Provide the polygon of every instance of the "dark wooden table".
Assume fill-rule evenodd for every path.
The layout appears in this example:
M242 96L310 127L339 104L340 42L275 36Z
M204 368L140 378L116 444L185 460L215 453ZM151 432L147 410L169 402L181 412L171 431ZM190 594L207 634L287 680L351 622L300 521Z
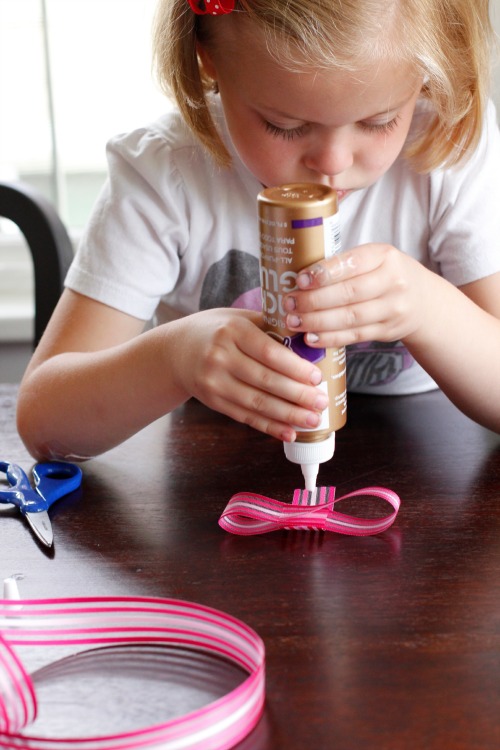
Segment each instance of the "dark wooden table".
M115 449L85 464L83 490L52 508L55 548L48 553L38 545L24 521L13 511L0 511L1 578L21 573L20 587L23 597L115 595L151 595L186 599L219 608L245 621L263 637L267 654L267 705L261 724L239 747L251 750L360 750L491 750L500 746L500 439L463 417L438 391L420 396L393 398L350 397L348 424L338 435L336 457L320 471L320 484L335 484L339 494L370 485L390 486L402 497L402 508L393 528L378 537L354 538L330 534L282 531L260 537L234 537L222 531L216 522L232 494L247 489L286 501L301 483L300 470L286 461L281 444L191 402ZM116 665L113 690L94 673L87 675L96 704L80 714L71 690L39 681L48 706L43 710L47 730L71 734L112 713L118 729L123 721L148 721L152 710L187 710L206 697L201 688L205 676L215 692L235 675L210 676L211 666L190 663L176 684L166 661L157 667L153 657L144 685L124 701L125 709L108 709L109 693L121 690L120 666ZM15 388L0 386L0 455L29 469L33 463L22 446L14 428ZM81 692L88 686L83 678L78 683Z

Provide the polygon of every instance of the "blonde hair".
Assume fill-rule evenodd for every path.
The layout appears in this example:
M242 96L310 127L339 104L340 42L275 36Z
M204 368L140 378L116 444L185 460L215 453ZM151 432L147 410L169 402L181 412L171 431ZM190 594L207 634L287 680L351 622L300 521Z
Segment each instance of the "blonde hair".
M480 135L489 86L490 44L493 34L489 17L488 0L238 0L236 10L259 27L264 34L269 52L282 64L294 69L307 66L354 71L362 65L382 59L411 63L424 81L422 96L429 102L432 115L426 128L407 145L405 154L417 171L426 172L441 166L450 166L467 157L476 148ZM229 165L231 160L212 119L206 96L214 87L214 82L206 75L197 54L197 45L215 43L213 31L220 18L195 15L186 0L160 0L155 20L154 39L154 56L158 80L167 94L173 95L188 125L220 165Z

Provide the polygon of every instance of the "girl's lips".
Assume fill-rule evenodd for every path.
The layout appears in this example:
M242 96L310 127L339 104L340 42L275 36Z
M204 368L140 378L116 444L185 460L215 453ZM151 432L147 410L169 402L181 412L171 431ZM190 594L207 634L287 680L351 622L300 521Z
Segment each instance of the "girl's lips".
M345 190L336 190L338 201L340 201L346 197L351 191L347 189L343 189Z

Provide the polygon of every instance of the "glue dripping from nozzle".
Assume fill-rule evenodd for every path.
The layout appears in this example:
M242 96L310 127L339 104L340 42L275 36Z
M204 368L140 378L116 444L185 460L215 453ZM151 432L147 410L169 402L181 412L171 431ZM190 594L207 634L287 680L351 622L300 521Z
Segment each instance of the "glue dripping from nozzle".
M284 443L284 449L287 459L296 464L300 464L305 483L305 489L312 492L316 489L317 479L320 464L330 460L333 456L335 448L335 432L332 432L326 439L312 442L299 442L298 440L292 443Z

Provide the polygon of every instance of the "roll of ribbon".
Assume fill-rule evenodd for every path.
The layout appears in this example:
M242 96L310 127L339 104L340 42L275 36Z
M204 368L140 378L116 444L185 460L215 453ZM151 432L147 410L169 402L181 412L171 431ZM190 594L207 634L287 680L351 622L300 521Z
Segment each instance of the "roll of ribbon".
M160 748L167 750L222 750L231 748L245 737L256 725L262 713L264 701L264 645L259 636L243 622L220 611L188 602L170 599L132 598L82 598L0 601L0 747L21 750L134 750L140 748ZM37 701L33 683L15 651L15 646L84 646L88 648L126 644L168 645L193 649L224 658L245 670L249 675L240 685L222 698L180 718L150 727L113 735L65 739L33 737L22 731L37 715Z

